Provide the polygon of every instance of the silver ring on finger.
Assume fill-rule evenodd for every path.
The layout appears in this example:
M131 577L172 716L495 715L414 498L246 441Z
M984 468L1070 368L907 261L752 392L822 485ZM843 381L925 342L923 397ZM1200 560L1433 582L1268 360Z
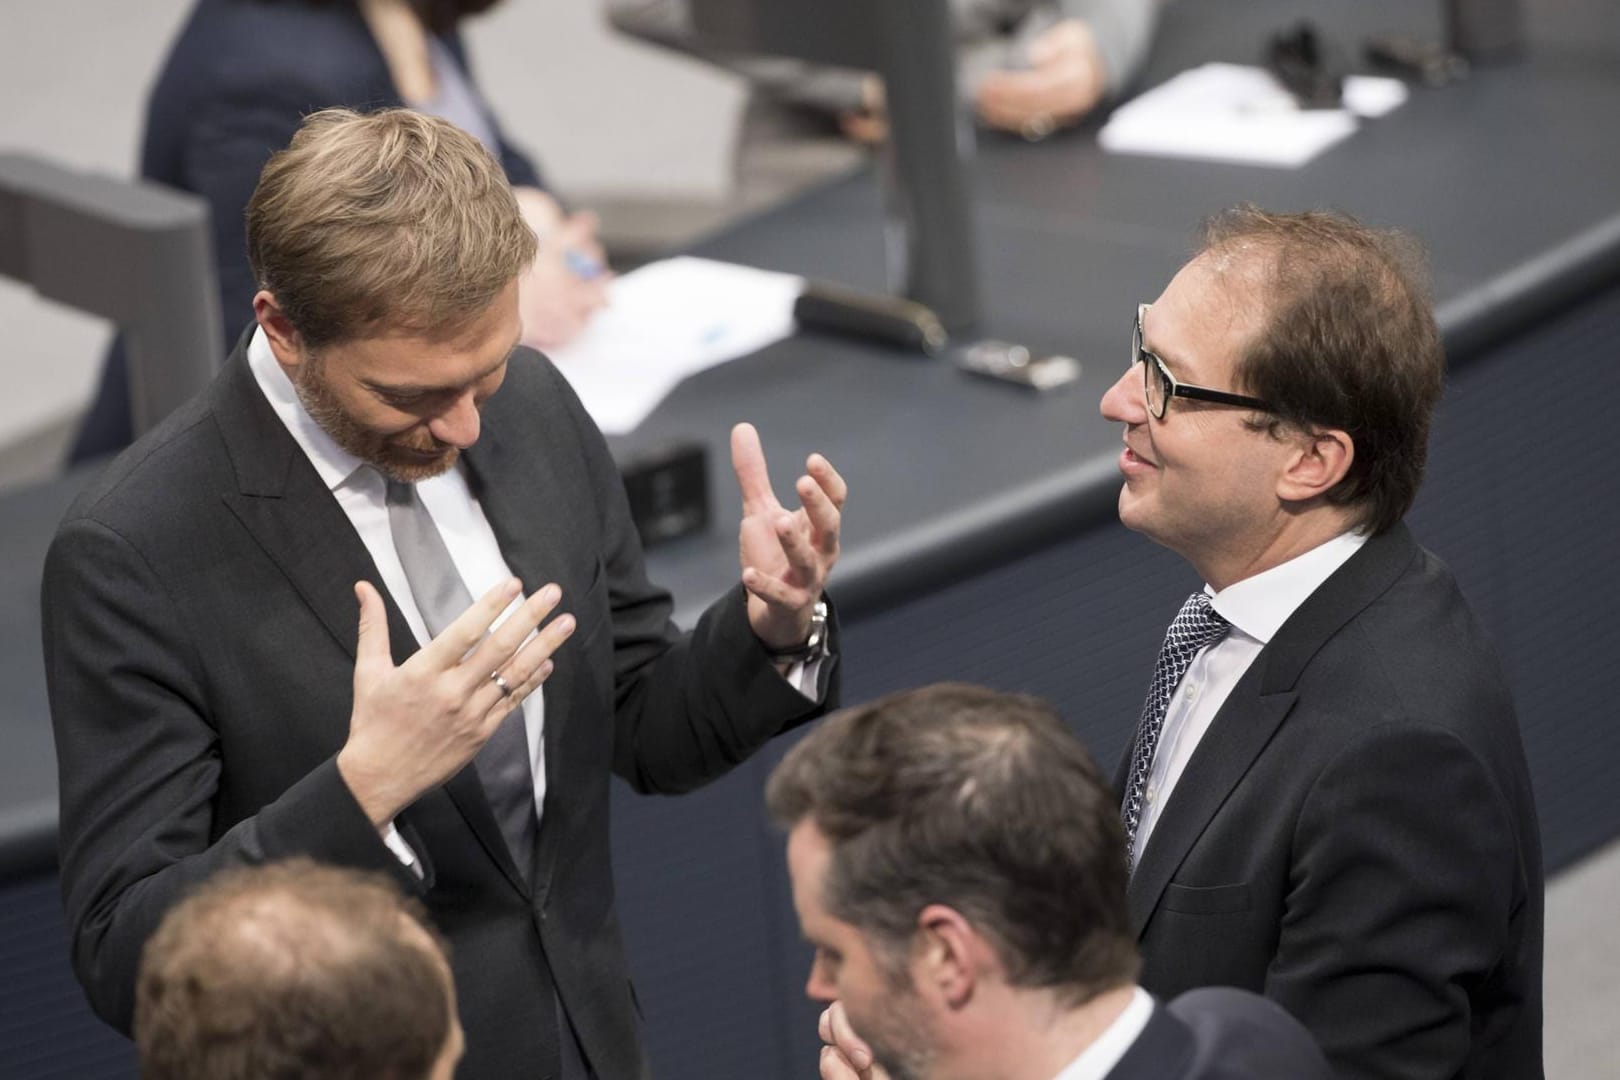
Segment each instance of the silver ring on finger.
M499 690L503 698L509 697L513 690L504 677L499 671L491 672L491 678Z

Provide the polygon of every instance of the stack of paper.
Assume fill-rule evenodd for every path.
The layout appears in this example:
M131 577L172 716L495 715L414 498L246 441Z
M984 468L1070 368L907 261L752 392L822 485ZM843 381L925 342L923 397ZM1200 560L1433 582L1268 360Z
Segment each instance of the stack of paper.
M691 257L679 257L644 266L610 283L608 304L573 343L547 353L579 395L587 411L606 434L623 434L638 425L683 378L713 365L751 353L794 332L793 305L805 286L801 277Z
M1380 116L1406 100L1406 88L1399 80L1361 76L1347 77L1344 89L1345 108L1301 110L1288 92L1264 69L1223 63L1210 63L1182 73L1119 107L1098 134L1101 146L1112 152L1217 160L1283 167L1298 167L1356 130L1358 116Z

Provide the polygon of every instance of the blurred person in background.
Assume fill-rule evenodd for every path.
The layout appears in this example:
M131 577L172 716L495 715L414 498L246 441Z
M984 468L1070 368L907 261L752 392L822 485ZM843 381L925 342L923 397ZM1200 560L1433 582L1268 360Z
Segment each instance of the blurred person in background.
M605 256L597 240L595 215L569 212L550 191L532 160L508 141L472 74L458 28L464 18L492 9L500 0L198 0L172 47L149 97L140 170L142 177L202 196L210 204L226 351L251 321L255 284L245 254L243 215L260 173L272 153L287 146L306 114L328 107L373 108L406 106L447 119L480 140L500 160L527 222L540 240L537 256L519 284L525 344L541 349L559 346L576 336L606 300ZM98 391L69 455L73 462L114 452L131 442L128 376L123 348L116 342L105 365Z
M950 0L958 46L958 93L983 125L1037 139L1076 123L1129 84L1143 64L1156 22L1159 0ZM744 77L753 90L740 123L734 167L738 198L749 206L773 201L860 162L870 147L885 140L887 125L880 82L868 73L779 58L745 55L709 49L695 39L687 0L607 0L610 22L627 35L706 60Z

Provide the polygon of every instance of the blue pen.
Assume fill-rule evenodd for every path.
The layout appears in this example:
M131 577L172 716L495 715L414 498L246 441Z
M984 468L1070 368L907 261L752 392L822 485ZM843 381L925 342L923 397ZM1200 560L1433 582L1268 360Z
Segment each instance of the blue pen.
M577 277L583 280L590 280L601 275L604 270L602 264L595 259L576 249L569 248L564 251L563 257L566 267Z

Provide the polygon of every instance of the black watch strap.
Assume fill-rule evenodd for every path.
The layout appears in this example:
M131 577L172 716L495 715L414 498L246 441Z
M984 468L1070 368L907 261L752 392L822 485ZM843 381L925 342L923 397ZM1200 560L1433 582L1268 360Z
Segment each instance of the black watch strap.
M767 646L765 651L774 661L807 662L821 658L827 654L828 623L828 606L823 598L813 606L808 636L802 644L783 648L771 648Z

